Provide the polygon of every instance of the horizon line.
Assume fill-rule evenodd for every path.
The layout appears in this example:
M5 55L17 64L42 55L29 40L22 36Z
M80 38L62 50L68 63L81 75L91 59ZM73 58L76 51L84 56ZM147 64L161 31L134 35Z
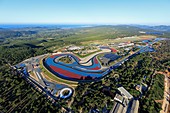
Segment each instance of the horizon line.
M146 24L142 23L144 24L140 23L138 23L132 24L134 23L129 24L125 24L117 23L118 24L114 23L116 24L110 23L0 23L0 25L100 25L98 26L103 25L139 25L154 26L159 26L163 25L166 26L170 26L170 24L152 24L154 23L150 24L148 24L144 23Z

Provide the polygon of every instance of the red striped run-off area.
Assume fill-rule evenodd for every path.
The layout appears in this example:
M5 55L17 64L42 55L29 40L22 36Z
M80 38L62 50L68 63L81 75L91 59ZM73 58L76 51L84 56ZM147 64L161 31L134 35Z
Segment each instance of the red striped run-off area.
M56 67L51 65L50 68L56 72L62 75L64 75L71 78L80 79L83 77L75 73L65 70L61 68Z

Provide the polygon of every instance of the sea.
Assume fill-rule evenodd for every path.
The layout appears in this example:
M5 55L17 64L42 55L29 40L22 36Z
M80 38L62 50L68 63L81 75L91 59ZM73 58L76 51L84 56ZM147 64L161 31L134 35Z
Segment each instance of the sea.
M86 25L80 24L82 25L77 25L63 24L64 25L58 24L0 24L0 28L12 29L15 28L30 28L34 27L49 28L58 28L65 29L76 28L89 27L93 27L98 25Z

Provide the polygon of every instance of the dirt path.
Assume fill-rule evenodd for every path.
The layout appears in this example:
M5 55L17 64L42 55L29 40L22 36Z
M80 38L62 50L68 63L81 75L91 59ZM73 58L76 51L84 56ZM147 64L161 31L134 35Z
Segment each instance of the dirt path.
M155 102L163 104L161 103L163 103L163 99L161 100L155 100Z

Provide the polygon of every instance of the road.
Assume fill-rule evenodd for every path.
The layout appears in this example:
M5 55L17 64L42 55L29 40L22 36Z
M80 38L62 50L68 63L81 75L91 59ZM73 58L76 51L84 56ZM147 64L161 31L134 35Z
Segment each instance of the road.
M40 72L40 70L41 69L37 68L33 70L34 74L36 75L39 80L40 83L44 88L46 85Z
M92 63L90 59L91 59L95 56L99 54L104 53L111 52L111 50L107 49L102 49L102 51L95 53L83 58L79 58L81 59L79 63L82 65L88 66L92 65Z
M124 62L137 55L137 53L138 55L140 50L137 51L133 54L129 56L127 56L123 59L109 68L112 70L113 70L117 68L123 64Z
M120 66L126 61L141 53L144 52L145 52L147 51L147 47L142 47L141 49L136 51L134 54L127 56L122 60L110 67L111 70L118 68Z

